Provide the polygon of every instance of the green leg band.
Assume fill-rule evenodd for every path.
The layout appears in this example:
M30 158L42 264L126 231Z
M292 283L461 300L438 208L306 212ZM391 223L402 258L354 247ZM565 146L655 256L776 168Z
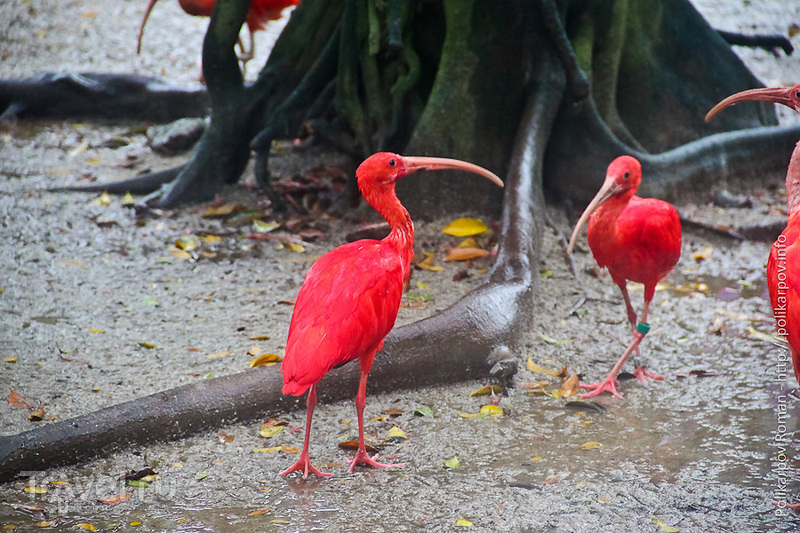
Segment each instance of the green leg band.
M641 334L645 335L649 332L650 328L650 325L646 323L639 322L636 328L636 331Z

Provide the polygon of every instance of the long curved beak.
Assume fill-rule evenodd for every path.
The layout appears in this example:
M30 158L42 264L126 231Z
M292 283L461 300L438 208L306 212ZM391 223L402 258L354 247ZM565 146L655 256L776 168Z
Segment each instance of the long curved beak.
M150 1L147 7L141 23L137 43L137 54L140 53L142 37L143 37L143 32L150 13L153 7L157 0L150 0Z
M578 236L582 228L594 211L598 209L601 205L615 194L617 190L614 180L607 177L599 191L591 201L582 214L577 223L570 238L566 253L571 254Z
M402 156L403 163L406 169L409 174L415 172L423 170L440 170L445 169L460 170L480 175L488 179L500 187L504 186L503 182L497 175L486 169L477 165L459 160L446 158L407 156Z
M727 107L743 101L762 101L776 103L785 105L793 109L796 109L791 99L792 92L796 89L793 87L781 87L779 88L762 88L743 91L732 95L722 100L707 113L705 117L705 122L709 122L718 112Z

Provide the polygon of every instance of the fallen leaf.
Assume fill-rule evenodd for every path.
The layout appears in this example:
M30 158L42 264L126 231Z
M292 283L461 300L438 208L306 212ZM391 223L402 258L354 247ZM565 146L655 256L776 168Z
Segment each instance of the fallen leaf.
M258 341L269 340L271 336L267 335L260 335L258 336L253 336L249 337L249 340Z
M181 250L189 252L193 251L199 248L200 244L199 240L196 236L192 235L181 235L175 242L175 247Z
M382 410L382 413L393 417L403 414L403 409L395 408L389 408L391 409L386 409Z
M748 327L748 331L751 336L764 342L773 343L776 339L771 335L762 332L756 329L752 325Z
M671 526L667 524L661 520L655 517L652 517L652 521L658 525L665 533L677 533L681 530L679 528Z
M208 477L208 474L205 472L199 472L195 475L195 479L198 480L202 480Z
M448 251L444 258L445 261L464 261L483 258L489 256L490 252L484 249L478 248L460 248L453 248Z
M269 366L279 362L283 361L283 357L275 354L269 353L264 353L257 358L250 361L249 366L252 367Z
M111 197L107 192L103 192L101 195L94 199L91 203L96 206L109 206L111 202Z
M473 523L461 517L458 517L455 525L458 527L472 527Z
M502 408L495 405L488 404L481 407L480 411L477 413L461 413L460 416L464 418L481 418L491 416L503 416L504 413Z
M549 344L560 345L565 345L573 343L574 341L570 339L560 339L549 336L541 332L538 332L538 336L545 342Z
M553 369L549 369L542 367L537 364L529 357L527 361L527 367L529 371L537 373L544 373L553 377L557 377L565 375L567 370L565 366L559 370Z
M28 485L23 488L24 492L32 494L45 494L48 492L46 488L36 486L32 485Z
M423 282L419 281L417 281L416 284L417 289L422 290L429 290L430 288L430 286Z
M466 237L480 234L487 231L488 227L482 220L473 218L459 218L450 222L442 231L443 233L454 236L461 237Z
M221 431L218 435L219 442L222 444L230 443L234 441L234 436L230 435L223 431Z
M141 346L148 349L153 349L155 348L155 344L147 342L141 341L137 343Z
M414 410L413 414L416 416L433 416L433 411L430 407L426 406L422 406Z
M264 222L258 218L253 221L253 230L257 233L267 233L271 232L280 227L280 223L276 222Z
M103 499L99 500L100 503L109 504L115 504L120 503L126 501L131 497L132 493L128 492L123 493Z
M503 388L499 385L494 384L492 385L485 386L469 394L470 397L491 395L496 394L502 393Z
M612 499L604 496L598 496L597 500L601 503L607 503L611 501L612 501Z
M709 245L700 250L692 252L692 257L696 262L700 262L708 259L712 256L713 252L713 246Z
M36 404L27 399L13 390L11 390L8 397L8 403L10 407L17 409L30 409L35 408Z
M255 453L275 453L281 451L281 446L274 446L276 447L262 448L257 448L253 449L254 454Z
M444 461L444 466L447 468L454 469L460 467L460 461L457 455L456 455L449 459Z
M579 378L577 372L573 372L564 382L558 392L561 397L570 397L578 394L580 390L579 383Z
M249 513L248 516L256 516L268 513L271 511L267 509L258 509L260 510L256 510Z
M94 532L98 529L96 527L89 523L79 523L75 525L75 527Z
M184 260L189 260L193 258L192 254L186 250L182 250L174 246L169 246L168 249L174 258Z
M15 356L8 356L3 359L5 363L16 363L17 361L17 357Z
M44 407L40 405L35 409L28 413L27 418L31 421L37 422L43 420L46 416L45 412Z
M359 446L358 440L348 440L339 443L338 447L342 449L357 450ZM366 451L371 454L377 453L380 451L368 443L365 443Z
M214 244L220 242L221 242L222 238L216 235L212 234L207 234L199 237L200 241L201 241L206 244Z
M105 330L101 329L89 329L87 330L89 333L96 334L101 334L105 333Z
M140 488L148 488L150 485L150 483L146 481L138 480L129 480L131 481L127 481L126 485L133 487Z
M581 445L581 449L585 450L596 449L604 448L604 445L598 442L594 441L590 441Z
M394 425L389 431L389 438L408 440L407 434L400 428Z
M225 351L216 352L205 356L205 359L214 359L224 357L230 355L230 350L223 350Z
M282 432L285 426L276 425L272 425L262 424L259 435L262 437L269 438L276 436Z
M160 307L161 305L160 301L158 301L155 297L147 295L149 296L145 296L142 300L142 304L148 306L156 307Z
M245 209L245 207L241 205L229 204L222 204L224 205L208 207L204 210L201 216L205 218L220 218L229 216L235 212L240 211Z
M134 205L135 201L130 192L126 192L123 197L122 201L122 205L125 206L130 206Z
M415 266L423 270L433 271L437 272L443 270L443 267L434 265L435 259L435 254L430 252L423 252L424 258L416 263L415 262Z

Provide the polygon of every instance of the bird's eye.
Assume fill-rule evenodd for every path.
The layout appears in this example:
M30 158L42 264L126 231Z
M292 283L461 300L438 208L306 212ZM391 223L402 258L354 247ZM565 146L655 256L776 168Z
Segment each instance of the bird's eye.
M626 180L630 178L630 172L628 171L626 171L623 176Z
M397 163L395 159L391 159L388 162L388 164L390 167L394 167L396 164Z
M795 95L794 95L796 99L800 100L800 90L796 91L795 90Z

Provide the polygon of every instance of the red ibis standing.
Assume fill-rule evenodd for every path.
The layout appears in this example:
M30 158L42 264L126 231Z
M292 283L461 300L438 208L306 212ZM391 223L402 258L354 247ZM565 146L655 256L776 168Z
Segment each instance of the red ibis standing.
M800 141L791 156L786 177L786 189L788 212L788 222L786 228L771 247L767 265L767 276L770 298L778 333L786 337L790 348L795 376L800 384ZM709 122L721 109L742 101L762 101L778 103L800 112L800 84L793 87L752 89L737 93L724 99L708 112L705 118Z
M494 174L478 166L457 160L425 157L405 157L390 153L377 153L365 160L356 171L358 186L367 202L387 220L392 231L384 240L359 240L339 247L320 257L310 269L298 294L290 326L282 370L284 377L283 394L301 395L308 389L307 418L303 450L298 461L280 474L285 475L294 471L302 471L304 479L311 472L318 476L331 475L320 471L310 464L308 445L313 413L317 401L316 384L332 368L356 359L360 360L361 374L356 401L359 437L359 446L349 470L359 464L379 468L402 465L384 464L376 461L377 455L370 457L365 450L363 415L365 404L367 377L375 356L395 322L413 254L414 227L409 214L396 197L395 183L409 174L420 170L451 169L467 171L481 175L502 186L502 181Z
M620 287L627 309L627 315L633 331L633 340L603 381L580 387L594 389L581 397L594 396L606 391L621 398L616 389L618 373L624 364L649 330L647 319L649 307L654 295L656 284L670 272L679 260L681 251L681 227L677 212L673 206L662 200L641 198L635 195L641 180L641 166L638 160L629 156L620 156L609 165L603 185L581 216L572 234L567 251L571 253L580 230L588 219L588 243L599 266L608 268L613 281ZM626 286L627 281L644 283L644 307L638 323ZM647 373L643 366L638 366L633 373L645 384L648 378L659 379L664 377Z

